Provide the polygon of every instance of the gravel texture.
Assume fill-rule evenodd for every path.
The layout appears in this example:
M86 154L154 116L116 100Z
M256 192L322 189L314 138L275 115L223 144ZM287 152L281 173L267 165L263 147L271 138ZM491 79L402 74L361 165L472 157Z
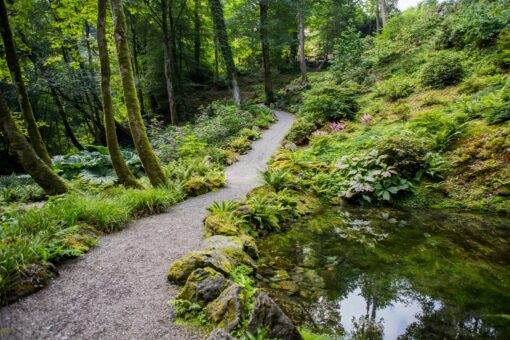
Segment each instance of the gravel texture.
M60 276L44 289L15 303L0 309L0 338L11 339L199 339L203 338L196 330L175 324L175 312L166 302L177 295L179 288L166 280L166 273L171 263L193 250L200 249L203 241L203 228L202 221L206 214L206 210L214 201L241 198L260 183L259 171L265 169L267 160L276 150L295 118L288 113L276 111L278 122L265 132L260 140L253 143L253 149L247 155L241 156L238 162L228 168L226 173L227 183L226 187L216 192L189 199L172 207L167 213L143 218L129 224L122 232L102 237L94 249L84 257L68 261L59 267Z

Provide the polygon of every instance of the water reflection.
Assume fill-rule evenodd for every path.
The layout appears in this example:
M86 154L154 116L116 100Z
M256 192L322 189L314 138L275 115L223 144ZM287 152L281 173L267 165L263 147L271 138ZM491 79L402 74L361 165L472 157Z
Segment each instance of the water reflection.
M341 336L351 339L409 339L510 338L510 273L509 258L510 220L506 218L436 211L407 211L372 209L346 210L334 209L325 211L309 220L297 224L283 234L271 235L259 244L263 256L260 261L259 283L266 288L296 322L306 325L317 332Z

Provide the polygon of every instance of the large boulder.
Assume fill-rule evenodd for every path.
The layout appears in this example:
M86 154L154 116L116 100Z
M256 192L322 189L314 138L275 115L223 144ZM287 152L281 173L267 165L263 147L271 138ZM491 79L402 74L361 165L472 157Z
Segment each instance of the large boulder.
M224 216L216 214L209 214L204 220L204 224L206 228L206 233L209 235L217 235L234 236L238 236L241 232L238 226L237 226L227 218Z
M196 269L209 267L227 276L233 268L240 265L246 265L255 268L256 266L254 260L243 251L236 248L223 248L221 249L213 249L198 251L193 251L189 253L184 257L173 263L169 270L168 277L169 280L178 284L184 284L192 272Z
M207 305L206 310L206 314L208 318L216 327L225 329L229 332L243 323L243 316L246 305L247 296L244 288L236 284L232 284L221 293L219 297Z
M204 305L218 297L221 293L231 282L223 276L224 275L211 268L208 267L204 268L198 268L193 271L188 278L184 287L176 298L186 300Z
M225 329L221 328L218 328L213 330L207 339L208 340L235 340L235 338L228 333Z
M275 302L265 293L259 290L255 295L255 300L253 309L247 328L252 334L256 334L257 329L267 328L269 333L265 334L267 338L276 338L282 340L298 340L303 338L293 323L283 312Z
M243 234L239 236L235 236L215 235L208 238L204 241L205 248L210 249L236 248L244 251L253 258L258 258L258 249L255 242L254 238L248 235Z

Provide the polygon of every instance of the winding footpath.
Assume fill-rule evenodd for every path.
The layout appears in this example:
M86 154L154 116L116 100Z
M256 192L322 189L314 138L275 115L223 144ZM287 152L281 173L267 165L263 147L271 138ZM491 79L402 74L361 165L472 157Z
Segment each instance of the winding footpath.
M59 267L60 275L46 288L13 304L0 309L0 339L198 339L202 338L195 330L174 324L175 312L166 302L177 295L179 288L166 280L167 271L171 263L193 250L201 249L203 240L203 219L207 213L206 208L216 201L242 198L252 189L260 184L259 171L264 169L269 158L276 150L284 136L291 127L294 117L288 113L277 111L278 122L263 134L262 138L252 144L253 149L246 155L241 156L238 162L228 168L226 172L227 186L218 191L189 199L174 206L166 213L143 218L131 223L122 232L102 237L94 249L83 257L69 261Z

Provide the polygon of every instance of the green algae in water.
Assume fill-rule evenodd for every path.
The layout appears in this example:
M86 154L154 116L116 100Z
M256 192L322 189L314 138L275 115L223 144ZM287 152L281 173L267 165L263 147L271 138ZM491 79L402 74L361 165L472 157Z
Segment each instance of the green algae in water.
M292 225L287 232L271 235L258 243L262 256L259 262L259 285L266 288L293 320L318 334L324 333L358 339L485 339L489 338L510 339L510 218L435 210L413 210L333 208L323 211L312 218Z

